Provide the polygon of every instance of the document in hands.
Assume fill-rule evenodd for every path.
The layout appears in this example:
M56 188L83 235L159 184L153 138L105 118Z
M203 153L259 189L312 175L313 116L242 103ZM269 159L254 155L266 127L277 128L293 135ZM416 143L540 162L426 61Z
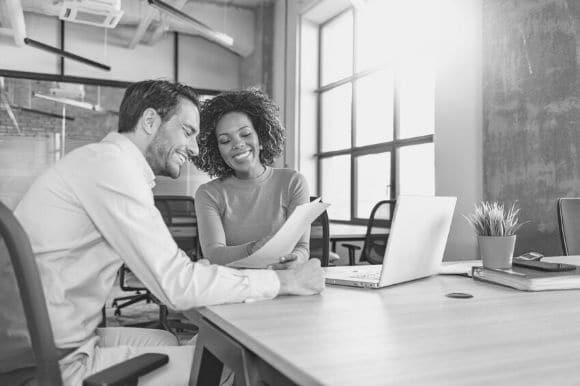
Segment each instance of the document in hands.
M254 269L266 268L270 265L279 263L279 258L292 252L296 244L307 228L330 204L320 202L320 198L311 202L297 206L295 210L273 237L262 247L258 251L247 257L228 264L227 266L235 268L256 268Z

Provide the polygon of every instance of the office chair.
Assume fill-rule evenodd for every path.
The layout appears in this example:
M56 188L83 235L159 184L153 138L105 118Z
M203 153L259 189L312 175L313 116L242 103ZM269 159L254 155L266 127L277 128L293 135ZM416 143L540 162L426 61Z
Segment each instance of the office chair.
M197 233L195 227L196 223L194 202L192 197L187 196L154 196L155 207L156 206L178 245L184 251L195 261L197 257L196 247L197 243ZM114 315L120 317L122 309L142 301L149 303L155 300L150 292L136 279L127 266L123 264L119 271L119 282L121 290L125 292L131 292L131 295L124 296L113 299L112 307L115 308Z
M372 208L366 231L365 238L359 261L360 262L367 262L370 264L382 264L386 247L388 236L388 231L377 234L377 228L382 229L390 224L390 220L379 219L377 215L379 210L389 209L389 218L392 219L394 210L395 200L381 200ZM362 249L358 246L353 244L340 244L348 249L349 257L349 265L355 265L355 251Z
M194 199L189 196L154 196L155 205L160 212L174 239L180 248L185 251L192 260L196 261L200 254L197 239L197 234ZM131 324L132 327L163 329L173 333L186 330L196 333L197 327L188 323L184 323L177 319L168 319L169 311L166 305L156 298L138 279L134 277L129 268L123 265L120 270L119 279L121 290L137 292L131 295L113 299L114 315L121 316L121 309L141 301L153 302L159 306L159 316L157 321L153 321Z
M194 199L190 196L168 195L154 195L155 205L160 212L174 239L180 248L194 261L201 259L201 252L198 239L197 224Z
M340 256L330 250L330 240L329 219L326 209L322 214L311 223L310 242L310 258L317 258L321 260L321 266L326 267L340 259ZM310 196L310 202L318 198L316 197Z
M564 255L580 255L580 198L559 198L557 201L557 213L559 229L563 252Z
M29 240L23 228L10 210L0 202L0 291L0 369L0 385L14 385L33 384L53 386L59 386L63 384L58 362L60 358L59 351L55 345L45 298L41 281ZM168 355L155 353L142 355L104 370L85 379L83 385L137 384L138 378L168 363Z

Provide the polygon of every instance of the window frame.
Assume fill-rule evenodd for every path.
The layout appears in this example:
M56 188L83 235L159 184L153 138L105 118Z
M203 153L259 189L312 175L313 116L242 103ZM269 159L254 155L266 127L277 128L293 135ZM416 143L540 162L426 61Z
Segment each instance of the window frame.
M408 146L430 143L434 143L434 134L425 135L400 139L400 121L399 84L396 72L394 81L393 94L393 107L392 140L390 141L360 146L355 146L357 125L356 121L357 107L357 92L356 81L360 79L390 67L385 65L357 72L356 64L357 40L357 26L358 20L356 7L349 7L326 20L318 26L318 75L316 92L317 113L316 121L317 126L316 130L317 152L313 155L316 159L316 184L317 192L322 193L322 182L324 177L322 171L322 160L338 156L348 155L350 159L350 220L329 219L331 223L354 225L367 225L369 218L356 217L358 203L356 159L361 156L372 154L390 153L390 197L384 199L396 199L398 188L397 178L398 162L398 149ZM322 66L323 62L322 57L324 48L322 35L325 26L352 11L352 35L353 39L352 58L352 70L351 75L331 82L325 85L321 84L323 72ZM351 132L350 147L338 150L322 151L322 139L323 135L322 120L322 95L327 92L348 83L351 83ZM378 220L377 225L389 227L393 216L394 207L390 207L391 212L388 220Z

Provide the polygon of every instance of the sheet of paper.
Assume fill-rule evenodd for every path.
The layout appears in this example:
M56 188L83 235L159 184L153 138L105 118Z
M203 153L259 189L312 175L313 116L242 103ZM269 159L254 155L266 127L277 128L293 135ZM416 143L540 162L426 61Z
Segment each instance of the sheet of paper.
M229 267L240 268L265 268L269 265L279 263L279 258L287 254L292 252L296 244L307 228L330 204L322 202L318 199L311 202L297 206L295 210L278 231L264 246L254 253L247 257L228 264Z
M480 267L482 264L481 260L465 260L461 261L450 261L442 262L440 267L439 274L448 275L457 275L472 276L472 267L476 266Z

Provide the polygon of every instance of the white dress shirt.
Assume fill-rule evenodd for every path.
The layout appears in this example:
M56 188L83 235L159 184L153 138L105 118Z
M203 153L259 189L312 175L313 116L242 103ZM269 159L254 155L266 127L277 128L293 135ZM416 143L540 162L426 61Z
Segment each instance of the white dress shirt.
M236 270L219 266L193 263L175 243L155 205L151 189L154 184L154 175L143 155L129 139L118 133L110 133L100 142L82 147L71 152L36 180L14 211L29 236L43 283L56 345L61 348L79 347L95 336L95 330L101 319L101 310L113 287L117 270L124 262L152 293L171 309L184 310L205 305L275 298L281 288L276 272L261 270Z

